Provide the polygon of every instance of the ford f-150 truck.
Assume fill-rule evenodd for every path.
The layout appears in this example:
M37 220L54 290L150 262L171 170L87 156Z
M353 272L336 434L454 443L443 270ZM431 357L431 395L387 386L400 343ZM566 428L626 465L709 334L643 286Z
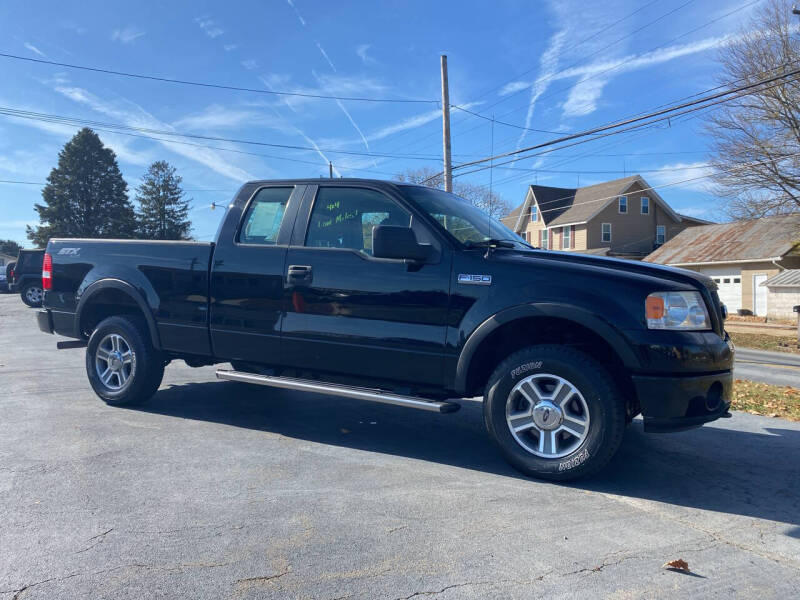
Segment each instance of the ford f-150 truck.
M600 470L619 448L627 422L642 413L645 431L662 432L692 428L729 414L734 349L722 325L726 314L711 279L694 272L629 261L536 249L465 201L449 193L412 184L355 179L252 181L237 191L212 243L74 239L51 239L43 264L44 309L37 314L40 330L76 339L60 346L86 346L86 374L96 394L110 405L144 402L157 391L168 362L181 358L191 367L230 362L234 370L218 369L218 378L295 390L312 391L445 413L459 409L455 399L482 396L485 425L509 463L526 474L551 479L570 479Z

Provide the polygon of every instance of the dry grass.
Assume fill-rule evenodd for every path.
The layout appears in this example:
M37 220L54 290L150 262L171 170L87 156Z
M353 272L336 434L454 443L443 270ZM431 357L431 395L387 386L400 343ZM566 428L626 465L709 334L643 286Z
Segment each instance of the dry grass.
M732 332L728 331L736 347L741 347L773 351L795 353L800 354L800 348L796 337L777 336L768 334Z
M783 418L794 421L800 421L800 389L793 388L788 386L779 386L737 379L734 384L731 409L766 416Z
M729 314L726 321L746 323L757 324L762 323L766 323L786 325L796 325L796 320L792 319L784 319L768 318L763 316L747 315L746 316L734 314Z

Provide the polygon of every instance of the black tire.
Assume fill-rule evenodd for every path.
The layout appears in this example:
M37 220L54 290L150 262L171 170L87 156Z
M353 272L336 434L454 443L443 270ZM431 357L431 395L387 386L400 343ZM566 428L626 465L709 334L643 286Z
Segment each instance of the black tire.
M125 315L109 317L100 322L90 337L86 352L86 370L89 381L96 394L109 405L116 406L133 405L145 402L156 392L163 378L165 360L161 353L152 347L146 322L143 318ZM127 379L123 384L121 378L125 376L113 377L107 384L102 380L98 364L112 367L110 363L101 358L98 363L98 347L102 344L105 349L109 339L113 341L114 336L119 336L130 351L130 355Z
M553 345L540 345L526 348L511 355L500 364L489 379L484 398L484 417L488 431L498 444L506 460L519 471L534 477L552 480L569 480L593 474L605 466L619 448L625 431L625 405L609 373L596 361L587 355L571 348ZM570 384L576 395L564 384L564 405L537 400L537 422L533 415L533 404L526 396L536 397L539 392L551 393L560 381ZM581 420L586 410L587 426L583 429L575 422ZM545 447L539 446L540 431L546 432ZM513 417L526 411L531 408L530 426L526 416ZM579 435L563 430L562 425L578 430ZM527 428L512 434L512 426ZM546 423L552 412L556 420ZM507 406L512 414L507 421ZM539 429L538 425L555 429ZM567 454L558 455L561 449ZM528 385L535 385L533 392Z
M42 306L43 292L41 284L31 283L26 283L19 293L23 302L30 307L37 308Z

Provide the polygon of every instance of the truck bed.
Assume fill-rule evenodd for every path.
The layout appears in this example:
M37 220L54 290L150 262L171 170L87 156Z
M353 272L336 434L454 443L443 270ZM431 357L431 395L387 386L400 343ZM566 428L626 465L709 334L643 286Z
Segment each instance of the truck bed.
M75 318L80 302L101 293L108 303L114 303L117 292L123 286L133 286L147 302L146 309L153 315L162 349L205 355L211 354L208 332L209 272L214 246L211 242L133 240L51 239L48 248L53 264L53 292L47 300L57 329L66 328ZM74 326L79 332L80 323L75 322Z

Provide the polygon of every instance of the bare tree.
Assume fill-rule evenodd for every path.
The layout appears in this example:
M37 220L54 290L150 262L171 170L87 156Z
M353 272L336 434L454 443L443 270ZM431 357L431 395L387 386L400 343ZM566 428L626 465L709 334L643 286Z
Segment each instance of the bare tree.
M511 209L507 202L484 185L470 183L454 179L453 186L453 192L492 217L498 219L507 215ZM428 167L423 167L418 169L410 169L398 175L397 180L421 184L435 189L444 189L444 183L443 174L439 173Z
M726 200L724 209L732 218L754 218L766 215L800 210L800 93L800 78L795 74L776 84L767 84L754 93L738 97L711 113L706 130L712 141L712 165L715 191ZM791 3L784 0L771 0L756 15L745 31L721 51L720 57L723 68L722 84L732 86L746 85L796 69L800 66L800 40L797 17L791 14Z

